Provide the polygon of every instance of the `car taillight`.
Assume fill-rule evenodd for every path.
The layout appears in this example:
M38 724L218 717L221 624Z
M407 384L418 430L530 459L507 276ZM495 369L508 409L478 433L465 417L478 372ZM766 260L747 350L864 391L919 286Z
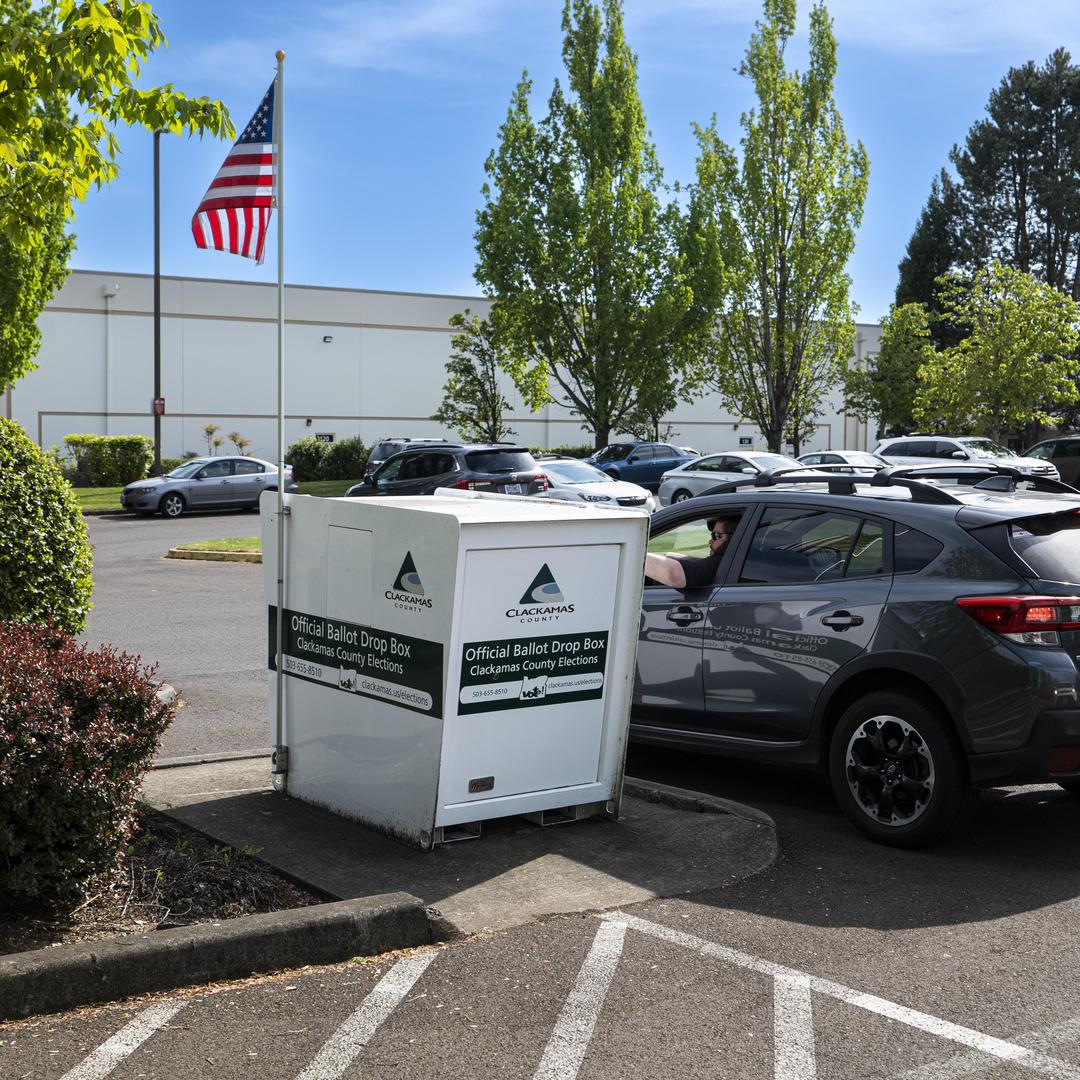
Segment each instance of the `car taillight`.
M493 486L491 481L462 480L457 482L454 486L459 489L468 490L480 490L489 488Z
M551 489L552 485L548 476L541 473L536 479L536 481L539 486L539 491L543 492Z
M1033 645L1060 646L1059 631L1080 629L1080 597L1030 596L960 597L956 602L967 613L989 629L1019 643Z

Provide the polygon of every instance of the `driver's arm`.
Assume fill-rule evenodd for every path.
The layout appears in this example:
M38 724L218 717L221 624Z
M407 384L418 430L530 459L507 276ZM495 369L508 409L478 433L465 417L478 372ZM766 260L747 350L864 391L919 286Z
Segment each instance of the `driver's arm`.
M686 588L686 581L685 572L680 560L671 556L647 553L645 557L645 575L657 582L681 589Z

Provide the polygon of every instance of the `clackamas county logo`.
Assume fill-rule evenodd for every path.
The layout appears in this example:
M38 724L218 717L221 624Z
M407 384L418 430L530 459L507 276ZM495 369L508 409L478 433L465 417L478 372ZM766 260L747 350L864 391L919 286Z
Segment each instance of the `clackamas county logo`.
M385 597L394 602L399 609L415 611L432 608L432 600L425 596L425 590L410 552L407 551L392 587L385 592Z
M505 617L524 623L532 623L558 621L561 615L574 613L575 605L567 602L547 563L544 563L518 602L519 607L512 607L506 610Z

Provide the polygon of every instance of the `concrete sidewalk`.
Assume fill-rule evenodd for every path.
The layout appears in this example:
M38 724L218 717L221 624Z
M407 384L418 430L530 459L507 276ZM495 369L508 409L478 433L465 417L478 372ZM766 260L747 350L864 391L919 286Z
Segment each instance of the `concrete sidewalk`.
M144 797L153 807L219 842L253 851L263 862L330 898L330 902L297 909L0 956L0 1021L184 986L422 946L464 934L510 928L550 914L598 910L721 887L767 868L776 857L775 827L768 815L725 800L627 780L619 822L596 818L542 828L519 817L484 823L481 838L444 845L429 853L407 847L363 825L271 790L269 756L210 760L155 768L144 780Z
M225 844L255 847L259 858L294 879L339 900L402 891L419 897L463 933L512 927L549 914L601 909L719 887L763 870L776 858L774 825L766 814L723 800L627 780L620 821L596 818L542 828L517 817L484 823L480 839L451 843L424 854L362 825L305 802L278 795L271 788L269 758L255 758L155 769L144 782L144 796L153 807Z

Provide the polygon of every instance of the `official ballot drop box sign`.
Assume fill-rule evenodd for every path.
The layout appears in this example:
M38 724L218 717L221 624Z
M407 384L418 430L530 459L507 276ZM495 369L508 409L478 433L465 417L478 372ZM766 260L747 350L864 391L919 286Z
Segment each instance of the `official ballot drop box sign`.
M283 638L283 745L288 748L287 775L273 777L279 789L429 848L455 826L511 815L574 807L618 810L635 666L648 518L642 513L598 509L545 500L462 494L454 496L347 499L286 496ZM268 610L271 742L276 741L277 496L262 499L263 568Z

